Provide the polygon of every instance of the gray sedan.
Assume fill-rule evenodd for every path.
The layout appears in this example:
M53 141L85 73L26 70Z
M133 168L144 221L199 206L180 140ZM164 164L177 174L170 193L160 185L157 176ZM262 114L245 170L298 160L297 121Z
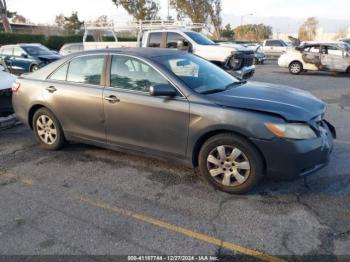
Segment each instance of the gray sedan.
M70 55L34 73L20 77L13 87L13 104L17 117L32 128L39 143L44 147L51 150L60 149L66 141L76 141L114 149L132 151L183 162L195 168L217 189L231 193L243 193L252 189L264 175L285 179L309 175L327 164L332 148L332 136L335 136L335 129L323 118L326 108L325 104L307 92L284 86L271 85L264 83L240 81L211 63L188 53L173 50L157 49L106 49Z

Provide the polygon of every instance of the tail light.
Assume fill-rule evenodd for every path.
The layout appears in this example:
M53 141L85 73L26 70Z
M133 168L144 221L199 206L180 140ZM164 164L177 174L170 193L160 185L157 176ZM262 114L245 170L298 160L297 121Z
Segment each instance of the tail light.
M21 83L15 82L14 82L12 86L12 92L15 93L19 91L21 85L19 84Z

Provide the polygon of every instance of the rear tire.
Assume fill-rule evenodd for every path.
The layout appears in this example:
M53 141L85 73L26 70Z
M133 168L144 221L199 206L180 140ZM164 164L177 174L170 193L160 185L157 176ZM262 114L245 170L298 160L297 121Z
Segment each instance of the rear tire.
M217 189L232 194L240 194L247 193L257 185L264 173L264 163L260 154L254 146L244 138L231 133L224 133L212 137L205 142L200 151L199 156L199 166L198 168L202 176L212 185Z
M37 140L43 148L50 150L59 150L65 143L65 139L63 131L61 126L59 122L55 116L52 112L45 108L39 108L35 113L33 117L33 122L32 124L34 133Z
M289 69L290 73L294 75L299 75L302 71L303 73L303 66L300 62L296 61L292 62L289 66Z

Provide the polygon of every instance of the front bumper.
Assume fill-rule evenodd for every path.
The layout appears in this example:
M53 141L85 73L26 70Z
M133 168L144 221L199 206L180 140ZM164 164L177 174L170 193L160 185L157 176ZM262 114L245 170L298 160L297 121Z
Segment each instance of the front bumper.
M253 65L251 66L246 66L240 69L241 70L232 71L234 70L229 71L231 74L241 79L248 79L252 77L254 75L255 71L255 66Z
M257 146L264 156L266 164L266 173L268 177L276 179L291 179L310 175L324 167L328 164L333 148L333 135L335 138L335 129L328 122L324 121L325 133L321 136L314 139L306 140L291 140L278 138L268 141L265 140L251 139L253 143Z
M13 113L12 100L12 90L10 89L6 89L4 90L0 90L0 117L5 117Z

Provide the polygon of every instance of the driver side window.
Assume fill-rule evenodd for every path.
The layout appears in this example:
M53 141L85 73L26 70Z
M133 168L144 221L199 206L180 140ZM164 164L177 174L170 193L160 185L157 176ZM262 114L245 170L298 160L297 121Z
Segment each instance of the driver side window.
M111 87L115 87L130 90L145 92L149 92L149 86L156 84L169 84L169 82L157 71L147 64L135 58L122 56L113 56L112 61L111 72L110 77Z

